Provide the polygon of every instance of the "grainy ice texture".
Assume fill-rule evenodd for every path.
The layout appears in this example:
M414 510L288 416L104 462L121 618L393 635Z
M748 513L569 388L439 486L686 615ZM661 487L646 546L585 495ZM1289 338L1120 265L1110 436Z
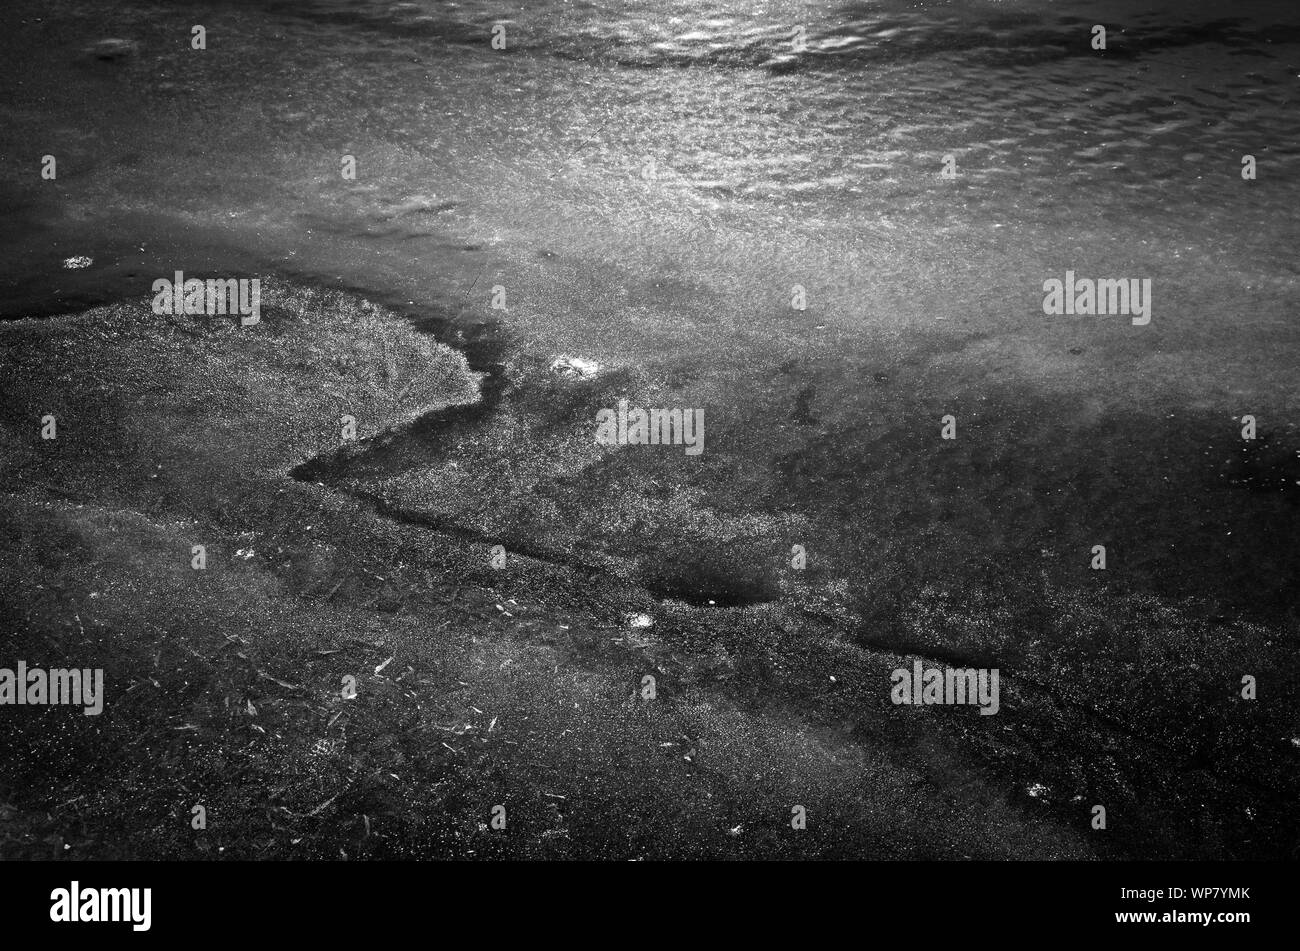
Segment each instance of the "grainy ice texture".
M1300 403L1297 390L1300 22L1294 3L1048 2L533 2L508 11L477 0L171 3L12 2L1 35L0 284L0 664L105 669L105 711L0 705L0 857L377 857L1296 858ZM151 285L174 276L262 280L261 320L157 313ZM922 665L1000 670L1000 709L894 703L890 675ZM1044 281L1076 277L1151 280L1151 318L1044 313ZM701 448L599 442L596 420L623 405L702 413Z

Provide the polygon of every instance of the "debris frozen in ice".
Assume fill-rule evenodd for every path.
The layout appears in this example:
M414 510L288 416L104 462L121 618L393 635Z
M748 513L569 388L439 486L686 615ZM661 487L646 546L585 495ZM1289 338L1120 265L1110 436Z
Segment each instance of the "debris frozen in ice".
M567 377L584 379L588 379L597 375L601 368L599 364L593 361L567 355L560 355L550 365L551 371Z
M85 50L97 59L105 61L114 61L121 60L134 55L139 51L139 44L135 41L117 38L108 38L97 41Z

